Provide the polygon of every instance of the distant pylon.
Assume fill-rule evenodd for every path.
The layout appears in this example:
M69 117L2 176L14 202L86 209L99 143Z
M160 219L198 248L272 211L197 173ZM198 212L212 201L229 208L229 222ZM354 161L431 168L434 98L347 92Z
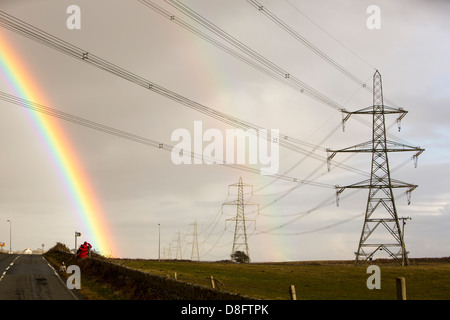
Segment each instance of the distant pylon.
M195 260L193 259L200 261L199 254L198 241L197 222L196 220L193 224L194 228L194 230L192 234L191 234L193 238L192 243L191 260Z
M176 259L182 259L182 255L181 242L181 233L179 232L176 234L178 235L177 240L176 255Z
M236 216L233 218L227 219L227 221L235 221L235 227L233 245L231 254L233 254L237 251L243 251L250 259L246 226L246 221L252 221L252 219L246 219L245 214L245 206L248 205L257 205L257 204L246 202L244 202L244 187L251 187L252 189L251 193L253 194L253 185L244 184L240 176L239 182L235 184L229 185L229 187L238 187L238 199L230 202L225 203L222 205L234 205L237 207Z
M168 246L167 255L166 259L171 260L172 258L172 249L173 243L171 242L173 241L169 242Z
M410 194L417 186L412 184L402 182L391 178L388 159L388 152L415 151L414 161L425 149L410 146L387 140L386 136L385 115L392 114L400 114L397 120L398 124L407 112L401 108L393 108L384 105L383 100L382 82L380 73L376 71L373 77L373 106L353 112L343 111L346 116L343 120L343 125L352 114L370 114L373 118L372 140L358 145L339 150L326 150L332 154L328 157L328 164L337 152L361 152L372 153L372 162L370 178L359 183L343 187L336 186L337 197L347 188L368 188L369 192L364 222L356 256L355 263L372 259L377 251L384 251L391 257L395 259L401 258L402 265L409 263L395 203L393 191L394 188L407 188L408 205Z

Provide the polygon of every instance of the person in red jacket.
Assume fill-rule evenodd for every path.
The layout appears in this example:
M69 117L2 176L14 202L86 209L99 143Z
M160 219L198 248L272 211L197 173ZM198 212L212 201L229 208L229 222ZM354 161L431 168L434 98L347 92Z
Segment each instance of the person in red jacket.
M89 252L92 247L91 244L85 241L80 247L77 252L77 257L81 258L85 258L89 256Z

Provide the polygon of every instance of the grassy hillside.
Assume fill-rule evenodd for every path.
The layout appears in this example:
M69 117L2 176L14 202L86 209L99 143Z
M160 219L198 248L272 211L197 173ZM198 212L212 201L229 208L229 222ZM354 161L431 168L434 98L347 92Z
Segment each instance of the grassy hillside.
M164 261L116 259L115 263L154 274L163 275L173 278L176 272L178 280L207 286L211 286L210 275L220 281L218 288L258 298L274 300L281 299L289 299L289 285L295 285L298 300L303 299L349 300L380 299L396 300L396 277L406 277L407 300L424 300L431 299L446 300L450 299L450 262L446 259L413 261L411 266L403 267L396 265L378 264L381 270L381 289L369 290L365 284L370 274L366 273L368 265L355 267L352 263L334 262L243 264L197 262L185 261Z
M407 300L450 300L450 258L434 258L410 259L411 266L403 267L388 260L372 262L381 268L381 289L368 289L366 283L371 274L366 273L368 265L354 266L353 261L325 261L303 262L265 263L239 264L228 262L198 262L169 260L165 261L134 259L110 259L98 256L96 260L110 262L114 264L103 263L100 271L92 269L101 275L92 276L86 266L82 266L82 288L79 293L86 299L97 300L135 299L135 295L130 295L136 288L131 288L131 282L111 287L111 283L117 284L120 279L116 280L118 265L173 279L176 275L176 280L211 287L211 276L218 281L216 285L221 290L265 300L290 300L289 288L292 284L296 287L297 300L396 300L396 277L402 277L406 279ZM59 257L69 251L63 244L48 251L45 255L58 271L61 261L68 261L66 257ZM68 275L64 273L60 275L65 279Z

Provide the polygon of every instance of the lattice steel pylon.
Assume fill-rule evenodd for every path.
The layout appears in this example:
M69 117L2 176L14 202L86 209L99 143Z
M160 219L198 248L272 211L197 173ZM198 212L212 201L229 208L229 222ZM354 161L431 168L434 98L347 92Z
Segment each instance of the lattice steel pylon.
M194 259L198 261L200 261L199 252L198 241L197 222L196 220L192 225L194 226L194 229L192 234L191 234L193 238L192 245L191 258L192 262Z
M250 259L250 255L249 251L247 234L246 221L255 221L252 219L247 219L245 216L245 207L248 205L257 205L259 211L259 205L254 203L246 202L244 200L244 187L251 187L252 189L251 194L253 194L253 185L243 184L241 176L238 183L229 185L229 187L238 187L238 199L230 202L225 203L222 205L236 205L237 209L236 212L236 216L233 218L227 219L227 221L235 221L235 227L233 245L231 255L238 251L244 252Z
M391 114L398 114L397 123L408 113L401 108L394 108L384 105L381 76L377 69L373 77L373 105L353 112L341 111L346 115L343 119L343 126L350 116L354 114L366 115L370 114L373 118L372 140L358 145L339 150L327 149L327 153L332 153L327 158L329 165L331 160L337 153L346 152L361 152L372 153L372 161L370 178L356 184L345 186L336 186L337 201L340 194L347 188L365 188L369 190L364 223L356 255L355 264L372 259L376 252L383 251L396 260L401 259L403 265L409 263L395 202L393 189L400 188L407 188L408 204L410 203L410 194L418 186L406 183L391 178L388 155L389 152L396 152L413 151L417 153L413 156L415 166L417 166L417 157L425 150L418 147L414 147L387 140L386 133L385 116Z
M178 235L176 242L177 240L176 253L176 259L182 259L182 250L181 237L181 233L179 232L177 232L177 237Z

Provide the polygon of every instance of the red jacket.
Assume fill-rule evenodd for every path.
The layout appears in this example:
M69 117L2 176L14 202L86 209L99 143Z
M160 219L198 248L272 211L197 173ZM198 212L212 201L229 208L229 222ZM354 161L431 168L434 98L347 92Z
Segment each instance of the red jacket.
M90 248L93 247L88 243L86 242L80 246L79 251L80 252L79 256L80 258L84 258L88 257L88 253Z

